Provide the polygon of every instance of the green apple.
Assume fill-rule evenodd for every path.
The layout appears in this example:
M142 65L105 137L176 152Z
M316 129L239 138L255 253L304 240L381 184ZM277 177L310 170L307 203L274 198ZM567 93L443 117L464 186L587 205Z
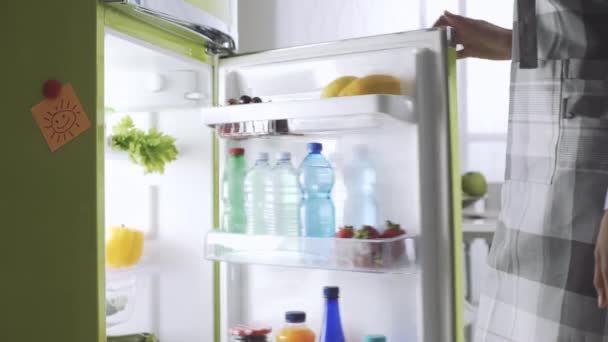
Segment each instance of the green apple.
M487 182L483 174L479 172L466 172L462 177L462 189L465 194L472 197L481 197L485 195L487 191Z

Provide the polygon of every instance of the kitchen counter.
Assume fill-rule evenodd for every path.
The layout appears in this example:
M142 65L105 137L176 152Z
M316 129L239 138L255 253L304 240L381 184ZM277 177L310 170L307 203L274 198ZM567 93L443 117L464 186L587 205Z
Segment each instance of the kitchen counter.
M495 230L498 223L498 212L489 212L477 213L464 211L463 215L463 240L464 248L466 285L465 294L466 299L470 304L473 300L472 291L472 285L471 268L472 264L471 255L471 246L475 240L482 239L490 248Z

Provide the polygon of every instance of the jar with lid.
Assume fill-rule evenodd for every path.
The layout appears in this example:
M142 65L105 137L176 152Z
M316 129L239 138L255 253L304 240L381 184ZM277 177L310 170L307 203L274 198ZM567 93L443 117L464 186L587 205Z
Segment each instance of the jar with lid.
M231 342L270 342L269 335L272 330L270 327L264 326L259 326L239 324L240 325L235 326L230 329Z

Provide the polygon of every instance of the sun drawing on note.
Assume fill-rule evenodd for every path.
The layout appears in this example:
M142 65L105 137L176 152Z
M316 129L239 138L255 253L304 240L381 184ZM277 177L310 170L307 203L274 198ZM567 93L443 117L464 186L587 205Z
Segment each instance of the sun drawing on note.
M77 118L80 113L78 109L78 105L70 102L69 100L61 100L53 112L48 111L44 114L43 119L46 123L44 128L52 131L49 137L57 142L65 141L69 138L73 138L75 135L72 129L79 129L80 127L77 121Z
M73 89L70 84L66 84L62 89L59 97L52 99L45 98L31 109L38 128L39 127L44 138L51 151L55 151L74 139L85 131L90 128L91 124L89 119Z

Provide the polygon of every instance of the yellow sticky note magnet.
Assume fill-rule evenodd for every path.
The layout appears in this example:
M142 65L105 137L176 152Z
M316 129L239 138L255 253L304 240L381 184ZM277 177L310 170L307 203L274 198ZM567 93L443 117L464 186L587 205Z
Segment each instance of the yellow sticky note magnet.
M32 113L36 123L40 129L51 151L54 152L91 127L91 123L71 85L67 84L62 87L61 92L56 98L47 98L31 108Z

